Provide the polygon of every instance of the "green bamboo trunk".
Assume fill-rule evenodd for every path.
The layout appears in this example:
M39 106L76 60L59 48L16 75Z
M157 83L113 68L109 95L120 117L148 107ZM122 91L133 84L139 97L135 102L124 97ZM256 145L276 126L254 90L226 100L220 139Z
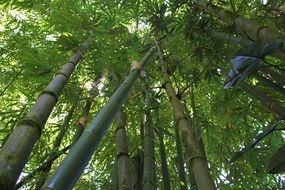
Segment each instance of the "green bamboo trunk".
M155 170L155 165L154 144L154 136L153 125L151 109L151 105L150 94L148 89L145 89L144 92L146 108L145 109L145 120L144 127L145 125L144 132L144 154L143 175L143 190L154 190L156 189Z
M46 88L41 94L38 99L34 105L26 115L23 119L18 122L14 130L9 137L6 142L3 146L0 151L0 190L9 190L13 188L34 146L34 145L39 138L46 122L50 114L66 84L76 67L83 57L83 53L88 49L89 43L85 42L79 49L69 60L55 76Z
M182 190L186 190L188 189L187 186L185 170L183 157L182 152L182 148L179 133L178 128L179 127L175 126L175 133L176 149L177 162L179 181L180 189Z
M131 177L130 162L128 149L127 136L125 127L126 125L126 114L123 109L122 107L121 107L118 112L115 118L115 119L117 123L116 133L117 153L116 158L117 168L118 186L118 190L130 190L134 188L132 188ZM119 77L116 73L112 72L112 78L115 84L116 89L120 86Z
M171 190L171 186L170 181L168 168L167 163L166 153L165 149L164 140L164 136L162 132L160 132L158 133L159 145L159 149L161 161L161 168L163 184L163 190Z
M148 61L153 53L155 48L153 46L147 53L144 58L140 61L141 68L137 67L131 70L130 74L116 91L105 105L100 111L91 125L88 129L86 129L82 135L66 157L60 165L46 183L43 189L63 190L67 190L73 187L91 158L93 154L97 148L100 142L109 128L116 113L120 107L135 81L139 76L141 69L147 65Z
M260 25L260 24L252 21L241 16L235 14L229 11L223 9L210 3L203 0L192 0L193 4L194 3L200 8L214 16L222 20L226 23L232 26L238 31L244 34L254 40L258 42L258 41L266 43L271 43L276 41L281 42L285 45L285 39L283 35L277 32L270 29L269 27ZM283 58L285 58L285 46L283 45L281 53Z
M171 103L173 110L175 118L176 125L178 128L181 138L186 150L187 155L189 155L189 161L193 170L194 176L198 186L199 190L215 190L216 188L210 173L207 163L206 159L203 154L200 148L198 140L196 136L193 128L190 124L189 118L184 114L184 108L182 104L178 98L172 86L169 74L168 75L166 64L165 64L162 51L158 47L158 51L160 60L164 83L164 87Z
M194 88L194 84L192 83L190 91L191 92L190 95L191 106L193 115L192 116L192 123L194 126L198 126L197 115L197 110L195 100ZM198 190L197 184L193 171L191 167L191 163L189 162L187 162L188 170L189 181L191 190ZM205 151L204 143L202 138L202 134L200 128L196 127L195 130L196 138L197 136L198 140L201 151L203 154L206 160L206 162L208 162L206 154L206 149ZM185 103L185 111L189 116L190 114L190 113Z
M117 158L118 185L118 189L121 190L128 190L132 189L131 183L130 164L129 155L128 150L127 137L125 129L125 121L126 115L122 109L122 107L118 112L116 116L116 121L117 119L118 126L116 130L117 153L116 160Z

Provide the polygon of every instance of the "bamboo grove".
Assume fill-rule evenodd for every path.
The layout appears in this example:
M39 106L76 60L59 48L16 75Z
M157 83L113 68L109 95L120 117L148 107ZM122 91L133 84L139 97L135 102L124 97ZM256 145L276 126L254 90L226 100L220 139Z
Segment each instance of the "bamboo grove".
M11 1L5 0L0 2L0 57L0 190L20 189L53 190L79 189L148 190L160 189L165 190L184 189L198 190L257 189L285 189L284 164L285 74L285 2L276 0L264 1L256 0L252 1L234 0L230 1L182 0L169 1L151 0L94 0L47 0L39 1L19 0Z

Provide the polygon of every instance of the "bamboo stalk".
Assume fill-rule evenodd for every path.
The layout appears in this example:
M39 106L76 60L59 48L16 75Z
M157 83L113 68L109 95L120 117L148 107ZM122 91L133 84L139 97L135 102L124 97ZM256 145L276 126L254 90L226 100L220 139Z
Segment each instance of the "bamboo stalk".
M180 189L182 190L186 190L188 189L187 186L185 170L183 157L182 152L182 147L180 138L178 128L179 127L175 126L175 134L176 148L177 164L178 174L180 182L179 181Z
M221 32L211 30L211 31L208 32L211 36L219 40L224 40L222 41L230 42L234 44L239 45L246 46L251 44L255 42L249 40L245 38L235 36L232 34Z
M117 123L116 134L117 152L116 159L117 175L118 179L117 181L119 190L128 190L133 189L131 185L131 180L130 163L128 147L127 136L125 127L126 125L126 114L123 109L122 106L117 113L115 117L115 119ZM112 78L115 84L116 89L120 86L119 77L114 71L112 74Z
M154 190L156 189L155 170L155 166L154 145L154 136L153 125L151 109L151 101L149 89L146 87L144 90L145 106L146 104L145 111L144 134L144 150L143 179L143 190Z
M197 183L199 190L215 190L216 188L214 182L212 178L205 158L200 148L198 140L196 136L193 128L190 124L189 118L184 114L184 108L182 104L178 98L172 86L169 74L168 74L166 65L164 61L163 53L160 49L158 45L157 46L158 52L161 65L161 69L163 74L164 83L165 81L164 87L167 94L171 103L176 121L175 121L179 131L181 138L186 150L187 154L190 155L189 160L190 164L193 169L195 179Z
M169 177L169 172L167 164L166 152L165 150L164 139L163 134L159 133L158 135L159 143L159 148L161 163L161 168L163 183L164 190L171 190L170 178Z

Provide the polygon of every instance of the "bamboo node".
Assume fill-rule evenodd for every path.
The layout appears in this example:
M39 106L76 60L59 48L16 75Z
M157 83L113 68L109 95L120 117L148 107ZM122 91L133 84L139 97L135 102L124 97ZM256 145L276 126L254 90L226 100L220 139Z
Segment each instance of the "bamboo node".
M77 48L77 52L76 52L80 57L82 60L84 58L84 54L82 50L79 48Z
M181 121L179 120L187 120L185 121L189 122L189 118L183 114L184 115L182 115L176 119L175 124L175 125L179 125L177 124ZM172 97L175 95L170 96ZM176 95L175 96L176 98Z
M142 68L142 67L141 63L138 62L134 60L131 62L131 71L135 70L136 69L141 70Z
M125 156L129 158L129 154L126 152L121 152L123 151L119 152L118 152L116 156L116 160L118 160L121 156Z
M69 78L65 73L60 70L56 73L56 75L60 74L64 76L65 77L67 78L65 79L69 79ZM70 64L72 64L71 62Z
M115 134L116 133L118 132L116 131L123 130L125 131L125 126L120 125L118 124L115 130Z
M153 180L149 179L144 179L142 185L143 183L143 185L148 183L152 185L154 184Z
M257 28L256 36L258 40L259 42L260 40L260 34L263 29L268 29L268 26L261 26Z
M32 127L36 127L39 131L40 135L42 131L42 127L38 118L29 117L25 116L25 117L21 119L21 120L17 122L16 127L23 125L31 126Z
M189 156L189 162L191 163L192 160L198 158L205 160L204 156L200 153L198 152L194 153L193 155Z
M47 88L40 94L40 96L46 94L48 94L52 96L56 99L56 103L58 100L59 94L58 94L55 92L54 92L51 90Z
M267 107L268 105L269 110L272 110L276 104L275 102L272 102L268 103Z

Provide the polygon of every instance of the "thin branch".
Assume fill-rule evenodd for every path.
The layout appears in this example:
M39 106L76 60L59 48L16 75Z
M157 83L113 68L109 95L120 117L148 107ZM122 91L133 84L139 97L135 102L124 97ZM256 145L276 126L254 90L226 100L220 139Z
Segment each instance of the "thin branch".
M242 156L244 154L249 151L249 150L253 148L262 140L267 136L273 132L277 130L284 130L285 128L280 128L276 129L277 125L281 123L282 122L284 122L284 120L279 120L281 121L276 122L271 128L264 132L259 134L255 137L255 139L252 144L247 147L244 148L240 151L235 154L230 161L230 163L232 163Z

